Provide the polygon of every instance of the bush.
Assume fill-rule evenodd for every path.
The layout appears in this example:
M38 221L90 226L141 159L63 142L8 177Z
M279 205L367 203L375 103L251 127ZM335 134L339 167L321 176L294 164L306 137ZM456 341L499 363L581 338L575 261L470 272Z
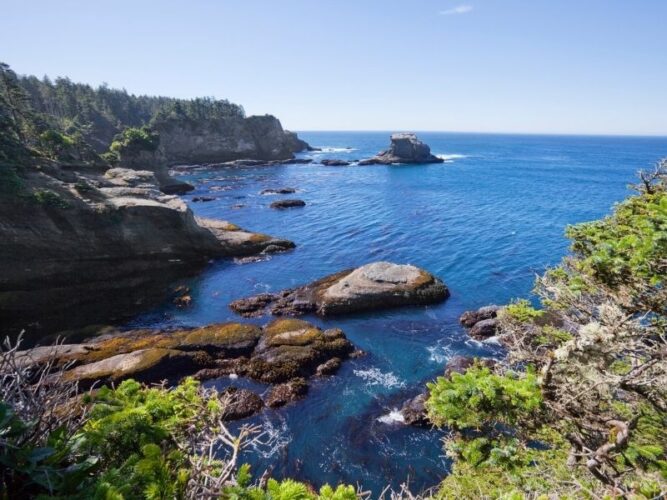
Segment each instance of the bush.
M463 374L453 373L450 378L440 377L433 383L427 384L430 394L426 404L430 421L439 426L448 426L458 430L477 429L498 423L513 425L532 414L540 408L542 401L542 396L534 373L498 375L492 372L488 367L477 365L470 368Z
M124 129L121 133L116 136L110 146L110 151L114 153L121 154L124 152L130 152L147 151L154 152L159 145L159 134L148 127L145 126L140 128L135 128L131 127Z
M523 299L519 299L501 309L500 314L502 316L510 319L519 323L529 323L540 317L544 314L544 311L538 310L532 307L531 303L527 300Z
M65 209L70 207L70 203L65 200L57 193L53 191L44 189L40 189L35 191L32 196L32 199L37 203L43 206L47 207Z

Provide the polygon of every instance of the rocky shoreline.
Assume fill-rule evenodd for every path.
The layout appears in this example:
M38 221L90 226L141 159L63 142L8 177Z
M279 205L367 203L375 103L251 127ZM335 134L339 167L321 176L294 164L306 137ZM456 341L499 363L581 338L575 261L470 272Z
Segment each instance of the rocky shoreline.
M78 344L62 344L31 349L18 354L19 364L38 365L52 360L64 369L64 379L78 382L80 390L85 390L103 384L117 383L130 378L147 383L156 383L165 380L173 385L188 375L202 381L226 376L232 379L243 376L272 386L266 398L266 405L272 407L281 406L301 397L307 392L308 378L332 375L355 349L340 329L323 330L305 321L294 319L279 319L262 326L246 323L222 323L199 328L170 331L136 330L121 332L113 330ZM251 395L245 390L235 392L235 399L240 399L244 406L261 407L256 404L260 397ZM233 413L240 419L253 414L236 409Z

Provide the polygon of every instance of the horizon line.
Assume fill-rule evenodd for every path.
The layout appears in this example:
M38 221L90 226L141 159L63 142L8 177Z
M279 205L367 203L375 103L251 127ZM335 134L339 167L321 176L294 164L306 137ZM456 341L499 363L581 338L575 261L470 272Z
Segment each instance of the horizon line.
M667 133L662 134L642 133L607 133L569 132L508 132L486 131L460 131L444 130L424 129L420 130L416 129L300 129L286 128L289 130L298 133L320 132L343 133L387 133L389 134L401 132L426 133L464 134L491 135L519 135L542 136L559 136L582 137L614 137L667 139Z

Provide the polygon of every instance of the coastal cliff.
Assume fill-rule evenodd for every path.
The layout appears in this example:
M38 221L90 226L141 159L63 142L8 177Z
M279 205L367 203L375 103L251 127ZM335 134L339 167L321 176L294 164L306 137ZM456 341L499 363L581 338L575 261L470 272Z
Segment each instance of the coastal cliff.
M263 252L285 250L294 246L291 242L245 231L231 223L197 218L180 198L161 193L153 172L117 168L84 172L65 169L52 163L23 177L25 195L17 197L0 197L0 226L3 236L0 240L0 321L6 327L46 333L60 327L73 328L95 322L123 319L164 299L174 281L200 271L211 258L252 255Z
M153 127L161 136L159 151L165 162L170 165L189 163L215 163L240 159L273 160L281 160L293 158L293 153L309 149L308 144L298 138L296 134L284 130L279 120L271 115L262 116L236 117L198 121L182 118L173 118L157 121Z
M292 249L294 243L243 230L229 222L196 218L184 202L172 193L184 192L192 187L170 178L166 168L169 158L159 146L167 144L151 126L127 127L111 141L108 153L100 155L95 150L108 136L110 120L121 112L100 112L111 96L138 107L161 103L158 122L183 123L193 111L176 100L144 99L100 88L96 93L89 87L60 81L59 90L77 97L70 109L47 92L38 103L28 82L45 92L54 87L50 82L20 78L5 65L0 65L0 294L0 321L8 334L27 328L27 334L37 336L63 329L121 320L164 300L175 281L199 271L213 258L244 256ZM207 137L209 145L231 133L241 142L255 140L244 152L278 156L291 154L291 150L300 146L296 137L283 131L277 119L268 117L258 120L243 117L242 109L225 102L204 100L190 105L204 110L201 126L192 125L191 136L180 132L187 142L212 123L238 124L220 128L215 138ZM124 113L127 121L137 120L149 114L137 108ZM41 108L61 109L56 113L40 113ZM219 153L237 143L230 139ZM76 94L89 89L86 99ZM174 113L163 107L173 103ZM253 125L244 133L246 121ZM76 118L67 118L77 112Z

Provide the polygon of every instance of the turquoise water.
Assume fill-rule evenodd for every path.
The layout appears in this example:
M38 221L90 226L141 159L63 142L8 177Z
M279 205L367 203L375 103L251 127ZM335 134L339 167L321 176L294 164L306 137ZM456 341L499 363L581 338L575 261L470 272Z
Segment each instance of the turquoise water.
M535 274L558 262L568 249L562 230L569 224L598 218L629 193L627 186L638 168L647 168L667 152L667 138L577 137L422 133L418 136L430 145L433 153L448 158L444 164L404 166L328 167L308 165L197 170L182 178L196 184L196 190L185 198L206 194L218 198L209 203L189 203L198 215L226 219L246 228L291 239L299 246L293 251L255 263L216 262L201 276L192 281L194 305L183 311L169 305L138 318L132 325L163 326L193 326L239 319L226 307L232 300L267 290L275 291L307 282L342 269L380 260L419 265L444 279L453 295L439 306L402 309L333 319L306 318L324 327L340 327L367 356L346 362L335 377L313 381L306 400L279 410L269 410L253 420L265 425L275 439L246 456L260 475L269 464L276 476L291 476L315 483L359 482L376 493L389 483L395 487L408 480L414 491L434 485L446 474L448 464L442 453L440 431L405 428L384 417L441 372L448 357L457 354L499 356L497 347L471 342L456 322L462 311L529 295ZM368 157L387 147L389 133L305 132L298 135L324 151L299 156L353 160ZM296 197L306 200L307 207L282 211L271 210L267 205L279 197L259 195L262 188L296 187ZM229 379L209 382L221 387L230 383ZM262 385L248 384L262 392Z

